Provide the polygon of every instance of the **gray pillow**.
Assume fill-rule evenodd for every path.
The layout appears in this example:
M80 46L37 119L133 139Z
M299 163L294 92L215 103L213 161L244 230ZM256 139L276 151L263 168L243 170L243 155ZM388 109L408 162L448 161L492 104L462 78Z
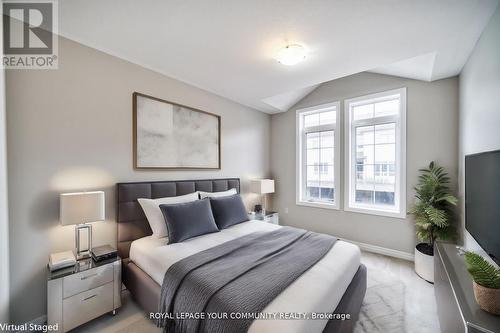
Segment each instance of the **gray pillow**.
M163 204L159 206L163 214L167 227L169 240L169 244L176 243L198 236L219 231L215 222L211 209L209 199L204 199L186 203L172 204Z
M240 195L236 194L231 196L221 197L214 197L210 198L210 202L215 221L219 229L224 229L230 226L243 222L248 221L248 216L244 205Z

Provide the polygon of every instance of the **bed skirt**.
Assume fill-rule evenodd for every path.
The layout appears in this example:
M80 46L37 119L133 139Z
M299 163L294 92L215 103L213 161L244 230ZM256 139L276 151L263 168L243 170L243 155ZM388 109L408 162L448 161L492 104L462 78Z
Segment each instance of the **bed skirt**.
M322 333L336 333L340 332L345 333L353 331L354 325L358 318L362 302L366 291L367 283L367 274L366 267L361 264L334 312L341 314L350 314L351 320L329 320ZM161 287L148 275L132 262L128 260L124 260L122 278L125 285L131 294L133 299L143 308L146 313L157 313L158 307L160 300Z

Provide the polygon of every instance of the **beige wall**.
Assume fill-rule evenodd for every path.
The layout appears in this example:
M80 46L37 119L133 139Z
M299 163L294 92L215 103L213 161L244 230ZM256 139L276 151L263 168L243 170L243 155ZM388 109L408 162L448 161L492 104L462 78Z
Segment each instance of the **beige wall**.
M276 181L276 193L273 197L274 208L281 212L280 221L288 225L295 226L335 235L339 237L408 253L413 253L415 240L413 223L410 218L402 219L392 218L349 212L301 206L295 205L295 169L295 113L296 109L327 103L387 90L403 87L407 87L407 202L409 208L414 199L413 187L416 183L419 168L426 166L430 161L435 160L449 171L455 185L457 176L458 124L458 78L441 80L430 83L371 73L361 73L355 75L324 83L287 112L272 116L271 155L272 174Z
M115 203L114 186L115 182L226 177L242 177L242 191L249 207L257 198L249 193L248 178L268 176L270 169L270 116L159 74L65 39L61 37L59 47L59 70L8 71L7 76L7 103L10 234L11 319L15 322L24 322L46 314L46 265L49 253L73 248L73 227L63 227L58 224L58 194L62 192L93 189L106 191L106 222L94 225L94 244L116 244ZM136 91L219 114L222 118L222 171L133 171L132 164L132 91Z
M465 204L464 206L465 184L464 167L465 155L500 149L500 42L500 7L492 17L466 64L460 76L460 146L459 161L460 171L459 194L461 201L462 226L464 227ZM479 246L471 236L465 231L465 244L469 249L480 250Z

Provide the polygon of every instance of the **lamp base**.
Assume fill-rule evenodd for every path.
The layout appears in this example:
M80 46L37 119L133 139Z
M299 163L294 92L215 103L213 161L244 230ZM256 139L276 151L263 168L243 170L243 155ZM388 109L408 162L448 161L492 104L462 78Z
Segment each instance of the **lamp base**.
M76 258L77 262L79 260L87 259L91 257L91 256L89 251L81 251L80 253L77 252Z
M267 194L263 194L263 198L262 211L262 215L264 216L266 215L267 205Z
M77 260L85 259L90 258L90 252L92 249L92 226L91 224L87 224L83 223L85 224L80 224L75 226L75 255ZM80 234L83 229L87 229L87 248L85 249L81 249L80 238Z

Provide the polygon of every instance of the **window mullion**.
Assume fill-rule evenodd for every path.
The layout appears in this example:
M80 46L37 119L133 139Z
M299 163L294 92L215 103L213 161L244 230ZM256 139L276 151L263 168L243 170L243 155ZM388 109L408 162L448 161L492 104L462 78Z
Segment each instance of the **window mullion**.
M356 135L355 124L352 124L350 128L349 133L351 139L351 143L349 148L350 152L350 159L349 164L350 166L349 171L350 177L348 187L349 185L349 203L351 200L355 201L355 197L357 182L357 161L356 154L357 140ZM354 173L353 171L354 168Z
M302 147L301 146L302 153L301 151L302 157L302 168L301 179L302 195L302 199L308 200L307 189L307 179L308 175L307 164L307 132L303 132L302 136L303 140Z
M309 133L310 133L335 130L335 124L326 124L328 125L324 125L312 126L304 128L304 132Z
M376 155L375 136L375 125L373 125L373 143L372 141L373 149L373 161L372 168L373 186L373 191L372 204L375 205L376 199L375 201L376 191L375 170L376 160Z
M385 116L381 117L376 117L367 119L355 120L352 121L352 124L357 127L362 126L378 125L382 124L389 123L397 122L399 118L398 116Z
M319 136L319 142L318 165L318 197L320 201L322 200L321 181L321 158L322 151L321 138L321 132L318 132Z

